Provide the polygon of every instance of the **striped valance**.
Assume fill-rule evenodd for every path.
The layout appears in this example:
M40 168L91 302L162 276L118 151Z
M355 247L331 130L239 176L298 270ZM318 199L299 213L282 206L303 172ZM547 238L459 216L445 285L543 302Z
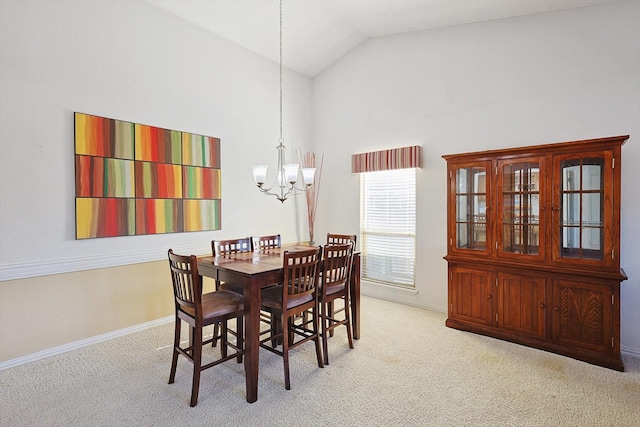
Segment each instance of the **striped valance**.
M357 173L409 168L422 168L423 164L422 153L422 146L412 146L408 147L356 154L352 155L352 173Z

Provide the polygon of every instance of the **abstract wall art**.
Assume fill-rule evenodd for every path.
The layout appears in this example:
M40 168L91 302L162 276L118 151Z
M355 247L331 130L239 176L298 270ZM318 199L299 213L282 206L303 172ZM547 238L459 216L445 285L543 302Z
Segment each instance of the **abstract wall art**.
M76 239L213 230L221 229L221 194L220 139L216 138L95 116L75 112Z

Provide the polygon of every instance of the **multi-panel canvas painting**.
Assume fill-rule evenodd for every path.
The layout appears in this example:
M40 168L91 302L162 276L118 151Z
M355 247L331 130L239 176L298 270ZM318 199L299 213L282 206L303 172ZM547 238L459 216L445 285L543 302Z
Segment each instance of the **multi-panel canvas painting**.
M221 226L221 195L220 140L216 138L84 114L75 112L76 235L76 239L212 230L219 230Z

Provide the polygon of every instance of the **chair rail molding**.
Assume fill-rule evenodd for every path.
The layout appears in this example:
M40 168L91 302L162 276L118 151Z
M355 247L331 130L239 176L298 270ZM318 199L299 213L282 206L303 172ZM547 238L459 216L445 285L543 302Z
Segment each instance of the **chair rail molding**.
M33 261L26 263L0 265L0 282L5 281L58 274L113 267L157 261L166 260L168 248L164 249L153 248L149 250L133 252L120 252L115 254L95 255L80 257L76 256L67 258ZM204 244L180 246L171 247L177 252L209 255L211 250L210 243Z

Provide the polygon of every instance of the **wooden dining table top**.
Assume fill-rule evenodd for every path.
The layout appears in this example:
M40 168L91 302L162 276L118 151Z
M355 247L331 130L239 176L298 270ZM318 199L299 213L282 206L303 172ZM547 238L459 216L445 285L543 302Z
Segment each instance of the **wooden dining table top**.
M213 267L229 270L249 275L283 269L283 260L285 252L297 252L311 249L315 246L296 244L294 245L286 245L279 248L249 252L241 252L215 256L200 257L198 260L202 264L208 264Z

